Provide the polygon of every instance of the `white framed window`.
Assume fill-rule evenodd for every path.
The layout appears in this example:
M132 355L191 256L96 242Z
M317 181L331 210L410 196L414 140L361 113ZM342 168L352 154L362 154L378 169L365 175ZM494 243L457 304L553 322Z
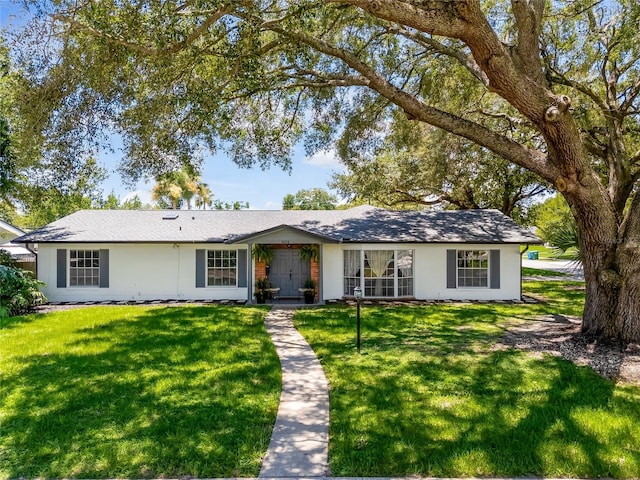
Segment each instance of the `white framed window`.
M344 295L353 295L354 288L361 286L361 251L357 250L344 250Z
M100 287L100 250L70 250L69 259L69 285L73 287Z
M357 286L363 287L363 296L368 297L390 297L413 296L413 259L414 255L413 250L369 249L365 250L344 250L344 295L353 295L353 289Z
M397 296L413 296L414 292L413 287L414 283L413 260L414 255L413 250L401 250L396 252L397 280Z
M237 286L237 250L207 250L207 286Z
M485 250L458 250L456 255L457 279L457 287L487 288L489 285L489 251Z

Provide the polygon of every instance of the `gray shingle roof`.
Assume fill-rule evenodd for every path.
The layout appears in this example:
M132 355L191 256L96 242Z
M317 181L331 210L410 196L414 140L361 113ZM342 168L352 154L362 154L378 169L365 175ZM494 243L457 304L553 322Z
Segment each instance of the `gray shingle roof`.
M136 243L161 242L184 243L230 243L244 241L263 232L286 226L335 242L349 241L355 243L369 242L446 243L540 243L539 238L496 210L435 211L431 212L401 211L390 211L364 206L345 210L319 211L266 211L252 210L230 211L210 211L184 210L171 212L154 210L85 210L77 212L21 237L17 241L39 243L57 242L90 243ZM177 213L178 217L174 219L162 219L169 213Z

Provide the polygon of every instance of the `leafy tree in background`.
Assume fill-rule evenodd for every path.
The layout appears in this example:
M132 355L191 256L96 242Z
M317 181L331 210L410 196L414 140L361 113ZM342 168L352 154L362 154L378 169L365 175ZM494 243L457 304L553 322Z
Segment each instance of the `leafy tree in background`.
M527 211L533 200L541 194L548 191L548 186L539 177L523 168L517 166L463 138L449 137L443 132L428 126L407 121L404 116L394 118L390 134L372 158L357 157L343 160L348 169L346 173L334 174L330 186L352 202L364 202L390 208L421 208L425 206L440 205L450 209L494 208L522 223L526 223Z
M532 209L531 215L534 223L538 228L537 233L543 241L548 242L553 231L559 229L564 229L575 224L575 220L565 199L561 195L557 194L543 202L535 205Z
M565 199L560 195L556 195L532 207L531 216L537 228L537 233L541 239L550 244L556 251L557 255L563 255L570 251L574 260L581 260L579 245L579 236L577 226L575 220Z
M123 203L118 196L112 191L107 197L100 205L99 209L128 210L149 209L154 208L150 205L143 205L138 195L134 195L133 197L126 200Z
M283 210L332 210L336 209L338 199L323 189L319 188L315 188L311 189L300 189L295 195L291 194L287 194L283 199Z
M250 207L249 203L247 202L236 201L232 202L223 202L219 200L216 200L211 203L214 210L236 210L249 209Z
M386 137L393 115L403 114L411 121L426 123L476 144L551 183L565 197L577 221L586 280L583 331L590 335L628 340L640 340L640 125L640 43L638 39L640 4L635 0L547 2L543 0L421 0L362 0L278 2L115 2L62 0L38 5L43 15L26 29L33 39L53 34L55 41L24 42L17 56L28 80L19 88L21 152L46 151L49 159L65 158L64 151L87 152L99 142L104 125L123 134L127 158L119 168L131 178L174 170L197 161L203 148L225 148L238 165L289 165L290 148L303 137L309 150L330 146L337 139L341 157L372 156Z
M98 165L95 159L89 159L66 181L53 180L46 177L31 182L27 187L23 188L21 202L25 211L21 223L28 228L37 228L82 209L88 209L101 208L103 202L101 185L107 176L106 170Z

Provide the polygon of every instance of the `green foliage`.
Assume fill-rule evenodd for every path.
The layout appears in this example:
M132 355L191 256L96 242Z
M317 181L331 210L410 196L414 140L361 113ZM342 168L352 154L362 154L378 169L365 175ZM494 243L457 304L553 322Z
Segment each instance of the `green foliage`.
M10 253L5 250L1 249L0 250L0 265L2 265L10 267L14 267L16 266L16 262L13 258Z
M320 257L320 253L318 245L304 245L301 247L299 255L301 259L308 261L311 260L318 262Z
M522 224L527 222L527 213L532 201L549 188L539 177L523 168L515 166L504 159L468 141L414 122L408 122L404 116L397 115L393 117L389 135L370 157L362 155L343 159L348 168L347 172L334 175L330 186L354 203L365 202L387 208L413 209L433 205L440 205L450 209L495 208Z
M220 200L215 200L211 205L213 209L218 210L236 210L249 209L250 207L249 202L236 201L232 202L224 202Z
M579 259L579 239L577 225L569 207L562 195L558 194L539 204L535 205L532 209L532 215L535 224L538 228L537 232L541 239L548 243L556 249L557 256L563 255L567 250L571 250L575 252L573 259Z
M256 290L258 291L262 291L268 288L269 287L269 283L267 277L257 278L255 285Z
M283 199L283 210L332 210L336 209L338 199L322 188L315 188L311 189L303 189L298 191L295 195L291 194L287 194Z
M2 255L0 266L0 318L4 318L26 313L34 307L46 302L46 297L39 291L39 287L44 286L44 283L34 279L31 272L7 265L5 255Z
M252 249L252 256L255 260L264 262L269 264L273 258L273 249L269 245L265 244L255 244Z
M81 308L45 314L11 318L0 323L0 416L2 420L0 478L196 478L257 477L276 417L281 383L280 363L264 326L265 309L212 306L151 307L147 305Z
M565 256L577 262L581 262L580 245L580 240L577 226L573 223L557 225L547 232L548 240L553 249L554 256L558 257Z

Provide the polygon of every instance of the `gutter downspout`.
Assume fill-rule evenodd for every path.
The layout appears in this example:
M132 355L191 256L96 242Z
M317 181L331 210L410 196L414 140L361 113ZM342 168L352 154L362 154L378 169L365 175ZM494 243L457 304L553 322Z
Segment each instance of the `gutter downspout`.
M254 276L255 270L254 259L252 254L253 248L253 243L247 243L248 247L247 276L247 304L252 304L253 294Z
M529 250L530 246L529 244L526 244L525 249L520 252L520 277L519 290L521 300L522 298L522 284L523 280L522 273L522 255L523 255Z
M318 261L319 277L318 293L319 299L318 297L318 302L320 305L324 305L323 282L323 250L324 244L320 243L319 246L319 256Z

